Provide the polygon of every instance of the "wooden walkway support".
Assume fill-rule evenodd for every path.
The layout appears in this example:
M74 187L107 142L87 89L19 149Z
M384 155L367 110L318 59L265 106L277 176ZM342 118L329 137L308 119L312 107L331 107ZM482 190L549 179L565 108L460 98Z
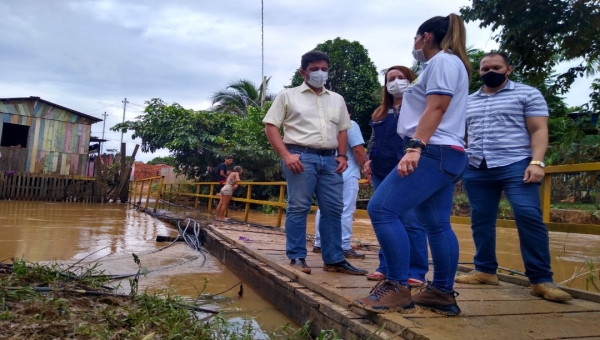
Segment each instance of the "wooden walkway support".
M521 339L600 339L600 328L596 323L600 315L600 294L575 289L565 288L575 299L566 303L554 303L529 295L528 281L518 277L499 274L501 281L499 286L456 284L455 289L461 294L456 298L463 312L458 317L444 317L429 311L418 308L414 314L389 313L376 315L348 305L354 298L367 296L374 283L365 277L326 272L322 270L322 260L319 254L308 252L307 262L313 274L307 275L291 267L285 253L285 234L275 228L267 229L241 224L216 223L207 225L204 229L206 247L246 282L299 324L311 321L311 334L317 336L321 329L337 329L339 338L350 339L417 339L421 340L462 339L468 340ZM374 269L378 264L378 247L366 250L367 259L350 261L357 267ZM471 268L461 267L464 272ZM427 279L431 280L431 269Z

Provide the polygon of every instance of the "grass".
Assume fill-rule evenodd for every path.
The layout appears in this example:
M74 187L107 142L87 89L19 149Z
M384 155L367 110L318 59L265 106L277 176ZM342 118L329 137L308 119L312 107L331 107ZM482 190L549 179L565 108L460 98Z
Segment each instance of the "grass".
M245 319L241 322L232 323L221 314L202 313L190 301L167 290L137 293L137 281L142 270L140 260L134 255L140 271L130 282L132 287L129 295L115 293L117 287L108 286L111 278L98 269L98 265L70 265L28 263L20 259L12 259L12 263L0 262L0 327L7 338L40 339L67 338L90 339L253 339L259 337L272 339L310 339L310 323L298 329L286 324L267 334L261 331L252 319ZM322 331L318 339L338 339L335 331Z

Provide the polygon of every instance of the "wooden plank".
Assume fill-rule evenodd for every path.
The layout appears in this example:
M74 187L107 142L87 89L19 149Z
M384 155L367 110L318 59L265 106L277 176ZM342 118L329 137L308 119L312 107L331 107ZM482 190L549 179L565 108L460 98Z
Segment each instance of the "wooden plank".
M0 199L6 199L6 189L8 185L7 180L7 176L3 173L5 172L0 172Z
M22 193L22 184L24 180L25 174L23 173L18 173L17 186L16 188L15 199L21 199Z
M30 150L31 148L30 154L28 171L32 172L36 172L35 170L37 164L38 146L40 135L39 137L40 129L40 119L36 117L32 124L33 129L32 140L30 143Z
M536 315L467 317L447 318L426 318L415 320L416 323L425 328L444 334L450 334L464 340L477 340L484 339L488 340L519 339L568 339L600 337L600 327L596 327L600 312L590 313L569 313L557 315L550 317L546 314ZM411 314L404 315L410 319Z
M23 179L22 188L21 200L26 200L28 199L28 195L29 179L30 178L29 173L24 173Z

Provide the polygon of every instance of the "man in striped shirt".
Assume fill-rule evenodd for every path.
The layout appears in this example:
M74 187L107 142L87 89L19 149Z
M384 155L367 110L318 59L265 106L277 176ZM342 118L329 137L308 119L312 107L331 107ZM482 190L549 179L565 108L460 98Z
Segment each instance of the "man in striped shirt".
M477 248L474 258L475 270L466 275L457 277L454 282L472 284L498 284L497 270L498 266L495 250L496 242L496 219L502 190L513 208L519 236L522 255L528 277L531 283L530 294L549 300L562 302L570 300L571 296L557 287L553 282L550 259L548 231L542 219L539 194L539 187L544 175L544 157L548 144L548 109L544 98L538 90L530 86L510 81L508 77L514 70L505 54L492 52L484 56L480 63L479 74L484 84L480 90L469 96L466 116L469 166L462 181L470 202L473 239Z

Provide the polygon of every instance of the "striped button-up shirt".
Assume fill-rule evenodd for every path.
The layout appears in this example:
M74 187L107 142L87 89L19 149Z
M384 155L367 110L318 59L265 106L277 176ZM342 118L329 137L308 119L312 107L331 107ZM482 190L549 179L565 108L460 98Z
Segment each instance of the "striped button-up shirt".
M508 81L504 88L493 94L485 94L481 89L469 96L466 115L469 163L478 168L484 158L489 168L509 165L531 156L531 140L526 124L526 117L549 116L546 102L539 90L524 84Z

